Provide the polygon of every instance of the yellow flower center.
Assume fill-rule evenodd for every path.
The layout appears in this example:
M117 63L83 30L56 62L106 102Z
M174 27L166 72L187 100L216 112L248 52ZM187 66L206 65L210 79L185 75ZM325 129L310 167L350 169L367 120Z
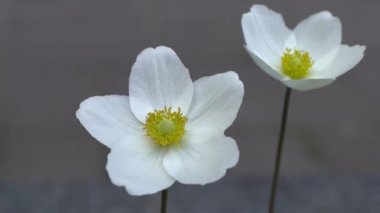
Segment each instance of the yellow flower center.
M146 120L145 125L146 134L152 138L154 142L155 142L162 146L166 146L174 144L178 144L186 131L185 126L187 119L181 112L180 108L176 111L172 111L171 107L166 107L161 110L155 110L154 112L148 113Z
M308 52L297 50L286 49L281 59L282 67L282 73L287 76L291 79L296 80L302 79L308 76L309 74L310 69L314 63L310 56Z

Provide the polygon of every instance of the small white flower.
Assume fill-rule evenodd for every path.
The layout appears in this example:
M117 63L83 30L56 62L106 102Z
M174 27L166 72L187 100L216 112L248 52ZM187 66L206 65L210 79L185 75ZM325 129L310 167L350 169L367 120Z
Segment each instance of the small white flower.
M269 9L263 5L254 5L248 13L243 14L242 19L242 27L246 45L246 50L261 69L274 78L280 81L289 87L298 90L307 90L319 88L327 85L331 83L338 77L354 67L364 57L365 46L356 45L351 47L350 46L341 44L342 36L342 28L340 20L327 11L323 11L312 15L298 24L293 31L286 26L281 15Z
M81 103L76 115L82 124L93 137L111 149L106 167L111 180L115 185L124 186L131 195L142 195L155 193L169 187L176 181L186 184L207 184L218 180L224 176L227 169L233 167L238 161L239 153L235 140L224 135L224 131L230 126L235 119L241 104L244 91L242 83L235 72L228 72L208 77L204 77L192 83L187 69L173 50L167 47L146 48L139 54L131 72L129 84L129 96L113 95L91 97Z

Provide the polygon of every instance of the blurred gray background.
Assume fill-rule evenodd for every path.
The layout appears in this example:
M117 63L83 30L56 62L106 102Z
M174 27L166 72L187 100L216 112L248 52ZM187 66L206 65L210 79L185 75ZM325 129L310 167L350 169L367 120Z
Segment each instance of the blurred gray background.
M226 133L237 140L241 153L239 165L229 171L224 181L204 187L175 185L173 191L178 194L170 203L173 212L249 212L253 208L263 213L269 192L269 179L272 171L284 91L284 86L268 76L255 65L244 50L240 21L242 13L247 12L254 3L262 3L282 13L289 27L293 28L298 22L313 13L327 9L340 18L343 24L343 43L367 45L365 57L359 65L328 87L308 92L294 92L291 101L288 127L282 164L283 186L278 200L283 212L380 212L380 157L379 128L380 124L379 75L380 0L322 0L318 1L300 0L267 1L231 0L184 1L172 0L0 0L0 208L2 212L155 212L159 195L140 198L127 196L124 191L110 184L105 169L106 156L109 151L89 135L75 118L75 112L81 101L90 96L110 94L128 94L128 80L131 67L137 55L146 47L164 45L172 47L190 70L191 77L195 80L203 76L231 70L237 71L245 85L245 96L238 118ZM183 196L190 195L199 201L203 193L211 193L213 198L190 205ZM239 200L227 205L223 200L227 195ZM218 208L215 202L229 207ZM111 196L120 202L113 203ZM239 211L231 206L239 206Z

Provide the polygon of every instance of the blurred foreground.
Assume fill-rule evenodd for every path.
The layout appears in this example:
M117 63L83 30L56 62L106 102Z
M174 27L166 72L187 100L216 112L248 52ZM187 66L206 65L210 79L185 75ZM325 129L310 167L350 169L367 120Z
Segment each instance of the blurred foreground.
M160 193L152 196L134 197L127 195L123 188L119 188L115 186L101 182L71 181L73 182L47 183L0 183L0 213L7 213L88 213L148 213L159 212ZM355 177L351 176L327 177L310 177L294 177L284 178L280 183L280 190L277 201L278 213L380 213L380 179L373 177ZM204 187L175 184L169 191L169 213L265 213L269 191L270 180L266 178L242 177L229 177L218 182Z

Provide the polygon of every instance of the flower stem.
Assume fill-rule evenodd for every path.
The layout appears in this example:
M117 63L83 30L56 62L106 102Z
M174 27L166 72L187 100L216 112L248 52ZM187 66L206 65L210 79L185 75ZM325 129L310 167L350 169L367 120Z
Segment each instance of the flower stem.
M166 212L167 208L167 202L168 190L166 189L162 191L161 196L161 213L166 213L167 211Z
M280 131L278 140L278 144L275 163L274 171L272 181L271 187L271 191L269 205L269 213L273 213L274 211L276 194L277 190L277 186L279 177L280 170L281 158L283 148L283 144L285 135L287 119L288 110L289 102L290 102L291 90L292 89L288 88L286 90L284 99L282 117Z

